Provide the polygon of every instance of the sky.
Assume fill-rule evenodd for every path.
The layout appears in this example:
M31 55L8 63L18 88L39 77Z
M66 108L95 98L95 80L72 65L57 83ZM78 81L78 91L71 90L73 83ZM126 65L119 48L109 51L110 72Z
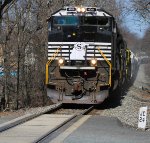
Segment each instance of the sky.
M126 16L126 17L124 21L124 25L129 28L129 30L133 33L137 34L138 37L141 38L144 36L145 32L149 26L147 23L141 20L140 19L139 17L134 15L135 14L133 14Z

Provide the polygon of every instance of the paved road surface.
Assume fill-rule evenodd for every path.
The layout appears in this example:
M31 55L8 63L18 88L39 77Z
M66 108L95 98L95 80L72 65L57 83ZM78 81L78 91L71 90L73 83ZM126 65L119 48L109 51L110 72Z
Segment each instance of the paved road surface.
M62 134L50 142L51 143L95 143L150 143L150 132L138 131L134 129L129 128L122 126L122 125L118 119L114 118L105 117L97 116L85 116L86 119L79 119L83 121L79 121L76 123ZM81 126L78 127L78 123L80 125L81 123Z

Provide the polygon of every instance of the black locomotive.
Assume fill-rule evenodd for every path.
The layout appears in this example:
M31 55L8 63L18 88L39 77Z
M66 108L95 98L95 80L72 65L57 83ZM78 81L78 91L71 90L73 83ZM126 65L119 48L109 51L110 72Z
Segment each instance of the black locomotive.
M109 92L122 85L125 81L130 80L132 74L131 67L132 66L131 53L121 35L118 28L114 17L106 11L96 7L65 7L52 14L48 21L48 61L46 65L46 83L48 87L48 95L54 103L59 102L67 103L71 103L98 104L102 102L109 96Z

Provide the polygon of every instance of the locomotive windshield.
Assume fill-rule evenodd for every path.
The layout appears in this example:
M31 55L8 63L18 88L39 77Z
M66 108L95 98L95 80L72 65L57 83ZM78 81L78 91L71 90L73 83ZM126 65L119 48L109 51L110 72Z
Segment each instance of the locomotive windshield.
M105 26L109 26L109 19L106 17L83 17L83 24L88 25L94 25Z
M81 18L82 20L81 19L81 24L84 25L93 25L97 26L95 25L99 26L97 25L102 26L109 26L109 19L106 17L96 17L92 16L84 17L86 16L82 17L83 18L79 17L75 16L55 16L57 17L53 17L53 24L56 25L63 25L61 26L70 25L75 25L73 26L79 25L79 20Z
M79 24L79 20L78 17L74 16L57 16L53 18L53 24L56 25L63 25L61 26L66 25L78 25Z
M49 41L51 41L56 42L54 41L61 42L92 42L90 41L99 42L110 42L111 40L112 23L112 19L108 17L104 16L97 16L79 15L61 15L57 16L52 16L51 21L49 21Z

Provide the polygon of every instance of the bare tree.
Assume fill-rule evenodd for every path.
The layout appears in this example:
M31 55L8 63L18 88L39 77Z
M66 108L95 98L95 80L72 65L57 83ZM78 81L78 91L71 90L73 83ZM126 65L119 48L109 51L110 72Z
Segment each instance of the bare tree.
M59 9L62 5L62 1L58 0L52 3L48 7L47 1L35 0L25 0L23 1L15 1L3 14L2 20L3 18L2 33L4 38L2 39L4 62L4 70L5 76L3 77L2 84L4 88L3 94L5 97L7 103L13 102L14 108L31 106L33 105L37 106L38 105L46 105L46 92L44 83L45 75L45 69L47 45L47 24L46 20L54 10ZM15 71L18 73L14 76L11 76L11 71Z
M150 1L148 0L129 0L131 1L133 10L137 13L145 20L149 23L150 23Z

